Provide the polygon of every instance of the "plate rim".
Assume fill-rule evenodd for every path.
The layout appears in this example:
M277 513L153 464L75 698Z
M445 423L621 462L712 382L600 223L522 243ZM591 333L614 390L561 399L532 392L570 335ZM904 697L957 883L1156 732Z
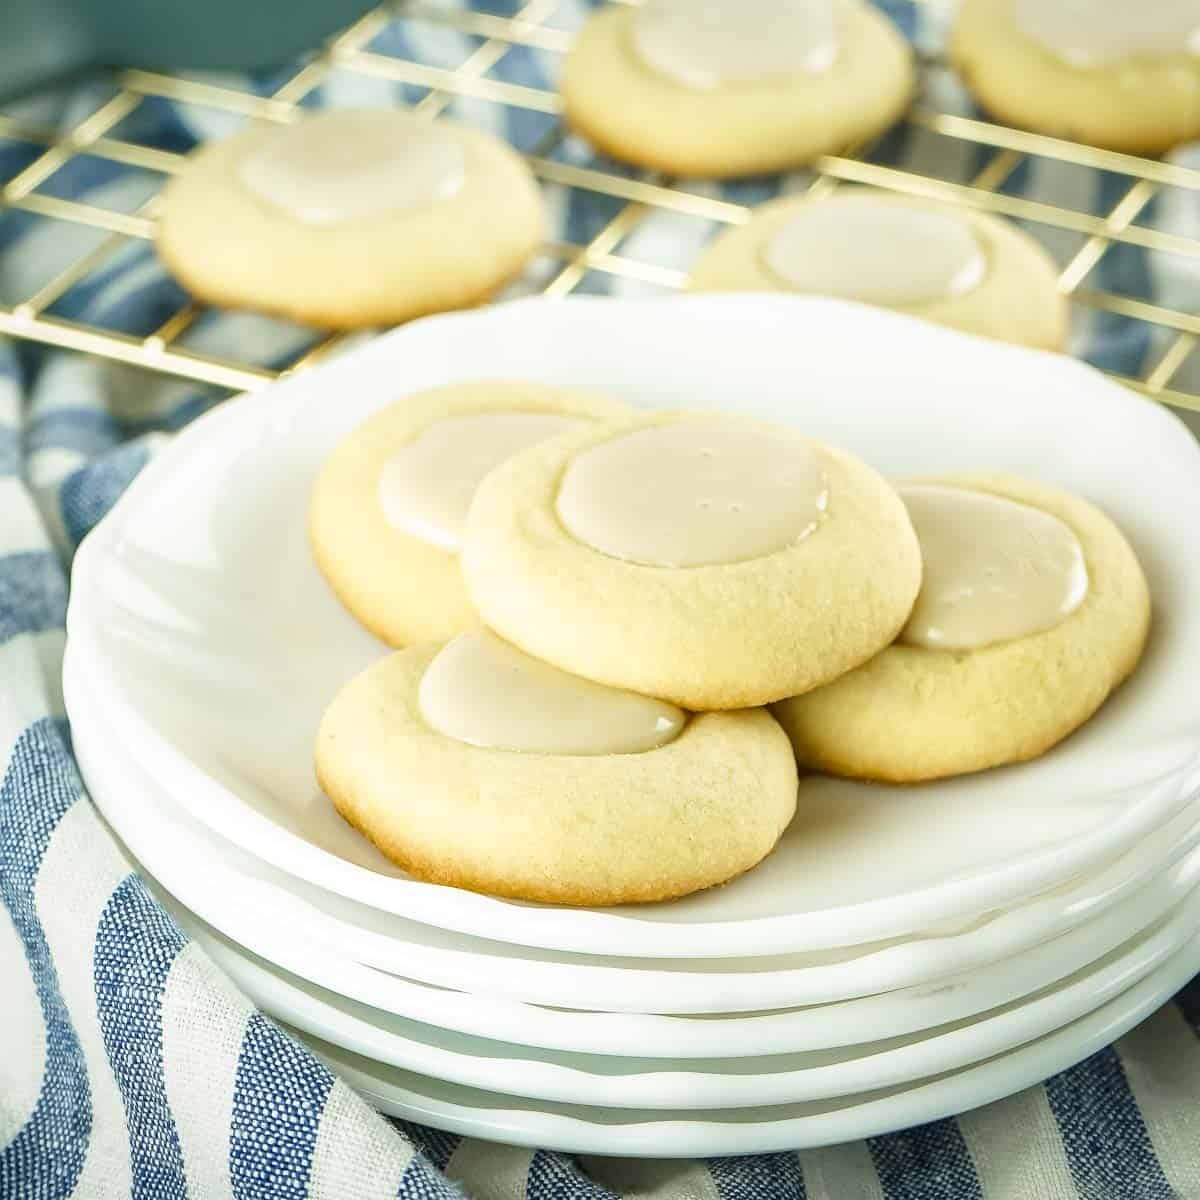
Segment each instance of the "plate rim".
M504 1108L484 1111L393 1087L390 1093L378 1091L372 1078L315 1039L292 1032L363 1097L381 1111L466 1136L567 1153L666 1158L714 1157L805 1150L878 1136L963 1113L1022 1091L1070 1068L1111 1044L1171 999L1200 968L1200 932L1167 962L1104 1006L1035 1041L941 1079L921 1082L864 1105L849 1105L825 1114L735 1124L695 1119L657 1120L633 1119L624 1124L599 1125L579 1116ZM419 1083L422 1077L404 1073Z
M238 946L225 946L183 917L183 928L260 1008L272 1017L381 1064L435 1075L442 1080L502 1093L505 1078L520 1079L511 1092L522 1099L613 1108L695 1111L748 1108L839 1100L861 1093L868 1079L889 1088L949 1073L1000 1055L1072 1023L1135 985L1184 946L1200 931L1200 890L1194 883L1183 898L1149 927L1110 953L1113 961L1083 968L1067 986L1017 1002L1002 1012L967 1020L957 1029L929 1033L899 1047L885 1047L890 1038L864 1045L882 1047L838 1062L773 1071L748 1072L687 1069L685 1059L676 1068L606 1072L597 1068L607 1056L579 1056L596 1059L596 1067L540 1061L521 1054L530 1047L514 1046L515 1054L486 1056L425 1041L417 1031L410 1036L372 1026L370 1019L347 1013L289 979L279 978L278 968L251 961ZM724 1064L766 1063L780 1055L747 1060L727 1059ZM587 1102L570 1093L579 1089L590 1094ZM429 1068L410 1065L424 1057Z
M1106 1004L1029 1043L938 1079L924 1080L863 1104L843 1104L823 1114L740 1123L697 1120L696 1114L663 1114L661 1120L646 1120L643 1114L625 1124L588 1122L587 1118L508 1108L450 1114L445 1103L410 1094L407 1103L396 1104L395 1093L380 1092L366 1075L336 1052L331 1055L298 1030L293 1033L375 1106L392 1114L468 1136L578 1154L616 1154L639 1157L687 1158L802 1150L881 1135L965 1112L1021 1091L1071 1067L1115 1041L1164 1004L1193 977L1200 962L1200 934L1195 934L1169 959Z

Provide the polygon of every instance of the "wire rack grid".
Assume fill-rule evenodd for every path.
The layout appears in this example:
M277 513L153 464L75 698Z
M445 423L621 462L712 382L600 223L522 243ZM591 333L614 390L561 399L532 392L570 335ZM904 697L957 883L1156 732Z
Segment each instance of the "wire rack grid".
M717 227L747 221L750 208L692 186L592 159L580 164L555 153L567 140L556 92L499 78L496 68L519 47L558 57L569 49L572 33L551 21L559 0L529 0L509 15L406 0L377 8L340 33L266 95L224 82L132 70L116 73L113 94L67 132L0 114L0 138L29 147L31 159L0 188L0 207L46 221L86 226L101 236L95 244L11 304L0 305L0 332L231 390L254 390L280 375L304 369L337 348L345 335L324 336L278 369L201 352L180 341L205 310L185 300L159 327L139 337L56 315L48 309L133 241L153 240L158 196L152 195L132 213L54 194L48 183L80 156L92 156L168 177L185 166L183 154L122 137L119 129L146 103L158 98L265 121L292 121L333 71L388 80L420 93L414 110L433 116L463 97L543 115L547 128L524 154L536 176L546 184L605 197L614 213L584 239L549 242L541 259L551 264L534 289L558 297L579 289L591 274L672 291L686 286L687 270L641 258L625 249L639 225L663 213L701 218ZM1077 236L1059 274L1059 286L1076 307L1149 327L1153 349L1137 375L1117 377L1151 397L1181 409L1200 412L1200 392L1177 383L1200 338L1200 316L1101 285L1099 266L1118 245L1178 258L1200 260L1200 241L1138 220L1150 211L1155 197L1170 189L1200 192L1200 170L1176 163L1138 158L1013 129L920 102L907 116L906 125L969 147L982 165L962 179L917 172L869 159L870 146L820 159L802 185L821 192L851 181L962 205ZM1119 182L1107 211L1095 213L1004 190L1006 183L1033 158L1107 173ZM449 28L470 38L468 56L451 68L379 51L373 43L397 17ZM935 71L939 64L926 58L922 67Z

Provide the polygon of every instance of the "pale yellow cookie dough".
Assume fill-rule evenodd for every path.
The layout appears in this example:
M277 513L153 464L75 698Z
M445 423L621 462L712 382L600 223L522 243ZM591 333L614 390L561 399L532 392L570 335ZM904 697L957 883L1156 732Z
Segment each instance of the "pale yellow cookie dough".
M903 504L887 482L863 462L840 450L808 441L829 483L827 508L813 533L779 550L741 561L675 568L642 565L603 553L570 535L556 510L561 478L573 459L583 451L634 431L683 421L774 432L778 427L744 417L709 413L661 413L638 416L619 426L566 434L516 456L491 474L477 492L467 520L462 559L468 590L485 623L527 652L588 679L666 699L692 710L747 708L822 685L872 656L895 637L910 613L920 582L920 550ZM645 476L629 483L652 500L656 479Z
M973 650L938 650L898 643L829 685L776 705L773 711L790 736L800 765L851 777L902 783L934 779L1035 758L1082 725L1137 666L1150 626L1150 601L1146 581L1132 549L1111 520L1088 502L1058 489L1008 475L968 474L926 481L988 493L1038 508L1066 523L1082 546L1090 583L1082 603L1055 628Z
M436 129L461 150L462 182L456 192L408 210L373 212L349 220L313 224L249 189L242 175L243 160L280 134L279 126L258 125L229 139L201 146L166 187L157 236L157 250L168 269L197 298L218 305L257 310L320 326L345 329L394 324L423 314L474 305L488 298L521 271L544 235L540 195L528 167L510 147L491 135L437 117ZM393 124L399 137L428 119L398 110L369 110L369 119ZM303 124L345 119L346 109L299 118Z
M1074 65L1026 35L1016 23L1013 0L963 0L950 36L948 50L951 61L982 106L1002 121L1045 134L1131 154L1157 155L1178 144L1200 138L1200 56L1183 52L1166 56L1142 55L1096 65Z
M817 198L798 196L776 199L757 208L748 224L727 229L703 253L694 268L689 286L691 291L796 291L769 267L766 257L771 240L810 205L835 206L868 201L942 215L964 223L978 242L985 261L983 278L970 290L929 301L886 306L962 331L1014 343L1052 350L1063 349L1068 331L1069 305L1057 286L1058 267L1033 238L1004 219L956 207L875 189L853 187ZM843 298L855 298L849 285L842 290Z
M863 0L837 0L840 51L828 71L725 84L708 90L687 87L647 65L634 50L631 30L637 9L617 4L595 13L581 30L564 65L561 89L567 123L602 151L621 160L678 175L725 177L769 173L800 165L881 134L903 114L914 89L913 57L906 41L885 16Z
M782 730L764 709L693 716L676 739L659 748L634 754L544 755L479 748L435 732L422 717L417 698L420 679L438 647L422 646L390 655L361 674L338 693L322 721L315 746L319 781L344 818L371 839L389 858L420 879L519 899L575 905L605 905L673 898L726 881L754 866L772 850L794 814L797 781L794 760Z
M374 415L341 441L327 459L314 483L309 513L309 537L316 563L345 607L364 625L389 645L400 646L420 641L447 640L478 620L462 580L458 555L396 527L387 520L379 496L381 474L391 457L439 420L480 414L517 412L562 414L597 421L623 418L629 409L607 397L529 382L498 380L454 384L407 396Z

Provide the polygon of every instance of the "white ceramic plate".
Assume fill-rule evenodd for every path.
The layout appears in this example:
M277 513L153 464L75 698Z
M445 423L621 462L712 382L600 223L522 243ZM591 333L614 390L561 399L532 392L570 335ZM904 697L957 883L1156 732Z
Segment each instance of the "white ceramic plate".
M1035 995L977 1017L920 1033L842 1048L745 1059L622 1058L542 1050L471 1037L386 1014L290 976L212 932L163 894L174 916L257 1005L272 1016L335 1045L386 1064L473 1087L551 1101L607 1107L684 1110L765 1106L839 1097L943 1074L988 1059L1063 1026L1125 991L1186 944L1200 927L1200 892L1193 891L1162 921L1084 970ZM1194 880L1200 856L1188 872Z
M225 935L277 965L351 998L394 1014L482 1036L557 1049L636 1056L731 1057L822 1048L889 1037L956 1020L1026 995L1084 967L1157 919L1191 884L1189 872L1170 870L1200 839L1194 805L1117 862L1082 882L962 933L877 951L875 984L857 999L798 1010L700 1020L645 1015L630 1004L643 988L646 1007L662 1012L663 999L653 986L691 984L697 1007L722 992L726 979L715 971L725 964L753 1009L777 992L775 974L734 969L778 963L779 958L699 962L708 972L688 975L671 959L658 970L597 967L567 960L539 961L532 950L504 957L464 947L496 945L486 942L427 946L385 926L403 922L365 908L337 919L326 910L338 901L309 888L309 899L297 894L299 886L212 837L176 810L168 794L120 754L97 706L88 706L69 650L63 676L77 754L92 796L130 849L170 893ZM825 978L834 995L865 975L858 960L778 971L786 979ZM613 993L623 1003L622 1019L612 1011L562 1012L561 1007L600 1009ZM497 990L557 1006L553 1009L495 1000ZM373 957L383 957L403 978L371 969ZM538 993L537 979L544 974L555 986L549 999ZM921 983L898 986L917 965L925 968ZM363 915L379 928L364 930L353 921ZM967 971L962 964L973 959L991 964ZM633 977L635 990L621 989L622 976ZM992 963L978 947L1005 955Z
M194 423L144 471L77 554L68 625L72 641L106 685L105 708L147 766L197 819L276 867L348 898L436 926L514 943L587 953L687 958L768 955L875 941L991 910L1055 885L1128 848L1182 804L1179 771L1198 746L1191 673L1200 656L1200 557L1192 553L1191 515L1200 503L1200 448L1172 416L1077 362L980 340L888 313L806 297L742 295L646 301L533 300L417 322L323 368L231 402ZM850 448L894 476L963 469L1010 469L1072 489L1102 504L1129 534L1148 572L1159 618L1140 671L1084 729L1035 763L927 786L893 789L828 779L806 781L794 826L767 862L728 886L668 904L595 911L520 904L407 879L338 818L318 789L310 765L313 730L334 691L383 651L338 605L310 562L303 517L313 473L336 441L366 416L413 389L492 375L601 388L641 405L728 408L794 422L810 434ZM1068 431L1076 453L1061 452Z
M328 1065L381 1111L438 1128L495 1141L574 1153L656 1157L686 1157L747 1154L804 1149L870 1137L957 1114L1015 1093L1069 1067L1113 1042L1168 1000L1200 968L1200 937L1195 937L1168 960L1127 991L1074 1023L989 1061L935 1079L824 1102L700 1113L637 1111L554 1104L469 1089L385 1066L299 1033Z

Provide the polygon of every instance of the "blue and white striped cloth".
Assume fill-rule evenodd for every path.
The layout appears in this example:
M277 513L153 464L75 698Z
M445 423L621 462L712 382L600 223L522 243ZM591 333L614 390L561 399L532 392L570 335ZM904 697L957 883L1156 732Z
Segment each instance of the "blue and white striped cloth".
M74 765L59 686L68 567L72 550L165 437L220 398L215 392L60 352L0 342L0 1055L0 1200L172 1200L474 1196L484 1200L656 1197L684 1200L902 1200L1200 1197L1200 983L1114 1046L1037 1088L953 1120L826 1150L681 1163L585 1158L488 1144L385 1120L247 1002L157 905L98 819ZM156 328L183 300L146 247L133 242L57 302L54 312L134 334ZM94 243L92 231L11 211L0 216L0 297L17 301ZM213 313L188 332L193 347L266 363L284 362L312 336L295 327L254 317ZM1108 211L1130 181L1039 160L1022 164L1003 188L1093 212ZM158 182L142 171L81 157L47 181L44 190L127 212L139 207ZM1124 246L1100 260L1098 286L1174 306L1196 292L1194 275ZM147 100L115 134L177 151L231 128L229 116ZM1145 327L1096 314L1074 329L1075 352L1104 367L1134 374L1156 349ZM878 158L965 181L987 161L983 151L919 129L886 138ZM695 217L650 216L620 247L621 254L683 268L713 229ZM377 50L453 67L473 48L464 37L436 24L397 19L374 45ZM612 217L616 202L589 193L546 188L557 237L581 243ZM544 133L550 118L469 98L453 105L455 114L528 146ZM415 96L377 79L335 73L316 98L327 104L398 102ZM41 124L76 120L110 94L99 84L24 105L22 115ZM501 60L492 75L542 87L552 84L554 64L548 55L517 46ZM928 46L939 39L937 4L888 6L908 34ZM1191 194L1156 198L1156 222L1195 235L1200 224ZM800 175L783 181L698 189L752 201L805 182ZM950 76L934 71L929 82L933 102L951 111L971 111ZM0 182L16 173L34 154L26 145L0 142ZM1079 245L1079 235L1040 232L1061 262ZM569 29L582 17L582 0L563 0L552 23ZM588 274L583 290L622 290L605 275ZM586 163L587 149L570 140L559 153ZM240 81L266 92L273 80Z

